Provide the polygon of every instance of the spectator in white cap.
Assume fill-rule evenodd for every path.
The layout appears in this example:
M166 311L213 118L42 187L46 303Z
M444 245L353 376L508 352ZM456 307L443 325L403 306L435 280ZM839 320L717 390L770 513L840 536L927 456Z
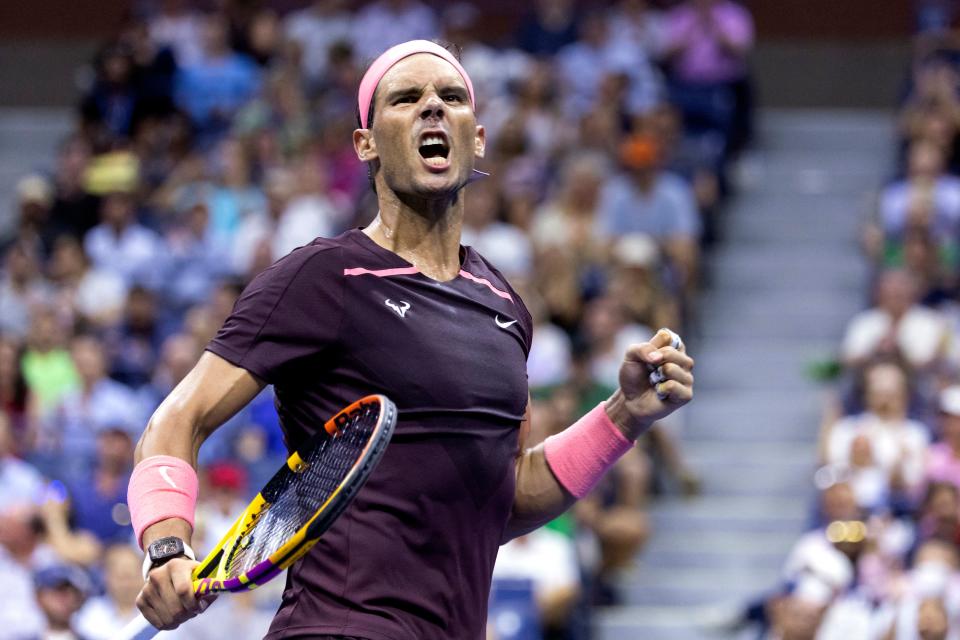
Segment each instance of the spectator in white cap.
M51 223L50 212L54 196L53 185L47 177L37 173L24 176L16 184L18 215L16 232L17 240L28 245L42 255L48 255L57 235L66 231Z
M925 479L929 482L948 482L960 488L960 384L945 388L940 394L939 405L941 419L940 424L940 438L928 449L925 467Z
M667 288L662 275L661 251L656 241L651 235L640 233L632 233L620 237L613 246L612 257L613 261L609 285L609 291L613 297L623 302L627 314L630 320L650 327L675 326L679 323L680 311L677 299Z

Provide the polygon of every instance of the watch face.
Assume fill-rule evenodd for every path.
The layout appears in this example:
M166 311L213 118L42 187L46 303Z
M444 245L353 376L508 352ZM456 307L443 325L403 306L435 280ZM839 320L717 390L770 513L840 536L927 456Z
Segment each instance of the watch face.
M174 537L166 537L153 542L150 546L150 555L152 559L157 560L181 554L184 550L182 541L178 538Z

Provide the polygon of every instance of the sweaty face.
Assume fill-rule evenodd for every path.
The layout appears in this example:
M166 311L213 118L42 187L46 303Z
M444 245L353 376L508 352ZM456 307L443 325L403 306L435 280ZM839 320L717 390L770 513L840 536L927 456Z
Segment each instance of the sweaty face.
M478 126L465 82L450 64L432 54L417 54L400 61L385 74L378 85L375 97L375 114L368 149L358 148L362 161L379 160L382 177L387 187L396 193L432 199L451 195L465 185L473 168L475 158L483 156L484 130Z

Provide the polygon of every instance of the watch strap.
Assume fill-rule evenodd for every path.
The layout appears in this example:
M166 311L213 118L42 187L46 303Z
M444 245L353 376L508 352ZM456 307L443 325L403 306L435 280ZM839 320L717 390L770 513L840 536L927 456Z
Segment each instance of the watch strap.
M155 563L152 559L148 550L145 555L142 567L142 573L144 581L148 580L149 571L154 567L159 566L176 557L181 557L179 556L175 556L163 559L163 561ZM182 555L191 560L196 561L196 555L193 549L184 541L182 541L183 550Z

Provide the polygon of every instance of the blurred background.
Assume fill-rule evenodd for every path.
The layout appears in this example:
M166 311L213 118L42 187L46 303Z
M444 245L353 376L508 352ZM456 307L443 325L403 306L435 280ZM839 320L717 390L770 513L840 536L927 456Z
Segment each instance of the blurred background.
M134 444L155 407L192 366L252 276L295 247L370 222L377 206L351 146L358 81L367 63L389 45L416 37L456 43L477 89L479 121L488 129L487 180L469 186L464 240L489 258L522 294L537 325L528 367L537 442L563 428L612 391L624 346L668 325L683 334L698 364L695 403L650 431L590 496L548 527L503 546L496 566L488 633L490 640L589 639L946 640L960 638L960 35L956 1L565 0L454 2L410 0L50 0L31 4L0 2L0 576L0 638L107 638L130 618L142 579L125 500ZM202 447L196 549L203 554L285 456L269 388ZM226 597L168 638L261 638L278 603L278 583L248 594Z

